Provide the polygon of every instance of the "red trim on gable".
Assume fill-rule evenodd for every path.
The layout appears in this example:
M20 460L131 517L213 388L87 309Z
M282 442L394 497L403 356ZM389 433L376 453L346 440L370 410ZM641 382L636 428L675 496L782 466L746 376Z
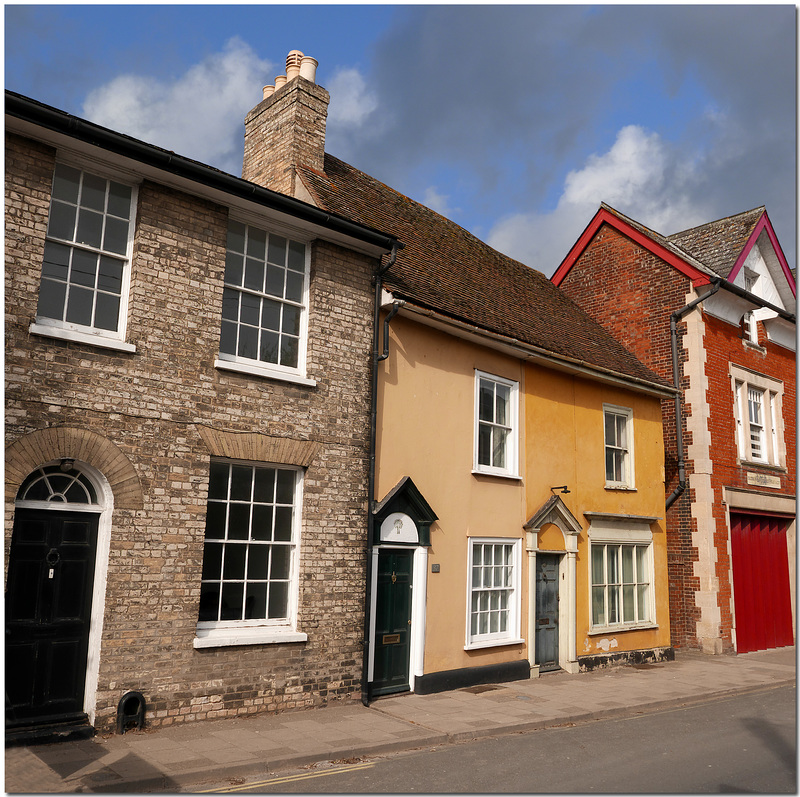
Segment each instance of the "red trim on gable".
M796 284L770 221L766 211L764 211L727 278L729 282L733 283L761 233L765 229L775 252L793 295L796 297Z
M603 224L607 224L639 245L648 250L689 278L696 287L709 284L711 277L695 268L680 257L602 207L596 214L590 223L551 278L554 285L559 286L577 260L585 250L596 233Z

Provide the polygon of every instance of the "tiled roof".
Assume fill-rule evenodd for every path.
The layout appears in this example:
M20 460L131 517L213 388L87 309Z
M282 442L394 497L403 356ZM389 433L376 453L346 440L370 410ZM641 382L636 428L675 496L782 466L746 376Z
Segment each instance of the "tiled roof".
M721 277L727 278L766 208L762 206L745 212L670 235L666 239L691 255Z
M298 170L318 206L397 237L404 245L383 283L396 297L437 312L448 317L594 367L661 386L669 384L645 366L538 271L501 254L453 222L326 153L324 175L309 169Z

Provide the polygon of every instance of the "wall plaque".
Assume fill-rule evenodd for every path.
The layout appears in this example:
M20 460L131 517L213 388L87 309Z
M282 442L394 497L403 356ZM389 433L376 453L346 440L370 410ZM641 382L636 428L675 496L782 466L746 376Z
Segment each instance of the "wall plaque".
M752 472L747 472L747 483L751 485L776 489L780 489L781 485L780 477L768 474Z

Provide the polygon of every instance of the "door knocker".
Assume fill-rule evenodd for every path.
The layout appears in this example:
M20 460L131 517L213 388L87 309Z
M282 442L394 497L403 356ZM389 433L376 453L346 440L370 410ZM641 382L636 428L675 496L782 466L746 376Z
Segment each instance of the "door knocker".
M60 555L57 549L51 548L46 555L45 560L50 567L54 567L60 560Z

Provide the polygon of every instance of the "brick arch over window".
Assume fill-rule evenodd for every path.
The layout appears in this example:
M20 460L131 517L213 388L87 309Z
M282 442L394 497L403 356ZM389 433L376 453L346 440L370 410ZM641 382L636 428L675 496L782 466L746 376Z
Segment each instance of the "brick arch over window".
M91 465L105 476L113 492L115 508L140 509L144 506L143 491L137 474L132 464L119 448L103 436L85 429L74 427L52 427L33 432L9 444L6 449L6 500L13 501L23 481L33 470L47 462L63 458L71 458Z

